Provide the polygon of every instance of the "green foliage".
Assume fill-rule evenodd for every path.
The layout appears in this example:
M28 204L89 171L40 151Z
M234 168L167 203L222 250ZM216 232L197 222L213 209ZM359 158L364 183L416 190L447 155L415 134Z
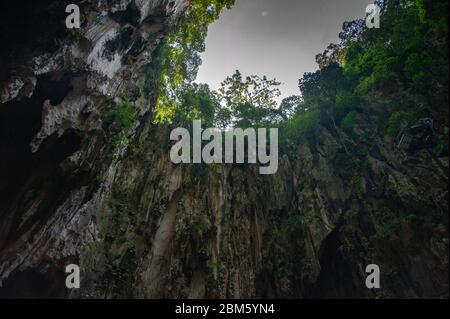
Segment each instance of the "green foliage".
M234 0L192 0L187 11L183 16L175 29L164 41L160 48L151 70L148 70L147 78L142 80L141 86L144 92L157 92L156 97L156 104L154 121L158 123L167 123L172 121L177 111L182 105L176 100L175 91L182 86L191 82L195 79L201 60L199 54L205 50L205 39L207 34L208 26L218 18L223 9L232 7Z
M412 124L415 119L414 115L408 112L404 111L393 112L389 119L387 124L386 129L387 134L393 137L395 137L401 130L403 128L411 124Z
M346 115L342 120L340 126L344 129L348 129L355 125L359 116L359 113L355 111L352 111Z
M403 183L405 184L399 184L398 187L398 191L401 195L416 194L417 194L417 192L416 188L413 184L407 183Z
M85 33L82 29L72 28L68 28L67 31L70 37L75 38L73 39L79 40L83 39L85 37Z
M190 226L191 227L193 232L198 232L196 233L202 234L208 230L210 225L208 220L207 220L206 216L199 216L197 217L192 219Z
M435 156L439 156L442 151L447 150L448 152L449 146L448 148L449 138L449 132L448 128L447 128L444 133L444 134L439 137L435 147L434 147L432 151Z
M202 120L203 123L208 127L213 125L216 110L218 107L218 103L214 94L206 84L194 84L185 85L176 91L177 101L179 101L180 107L176 108L175 119L182 121Z
M302 97L301 96L293 95L282 100L279 109L280 114L283 119L284 120L288 120L287 119L292 117L300 106L303 101Z
M318 124L320 117L320 111L315 108L311 109L305 109L307 110L297 112L292 118L285 122L280 125L280 135L282 139L281 141L282 145L285 144L290 144L295 142L304 137L309 133L312 132L313 128Z
M297 214L295 215L290 215L286 221L286 231L294 236L300 236L305 234L307 230L308 225L310 221L306 216Z
M317 268L313 266L313 262L308 255L308 250L305 239L308 232L308 227L313 223L312 216L307 213L305 214L293 213L286 218L282 218L278 217L264 223L263 234L262 267L260 275L263 276L267 275L275 279L275 282L282 282L295 283L295 289L300 289L304 294L311 287L317 275ZM294 296L294 287L285 286L281 287L285 296Z
M263 125L276 122L279 116L279 111L276 107L277 103L275 99L281 95L281 93L278 87L282 84L275 79L269 79L265 76L261 77L254 75L248 76L244 78L240 72L236 71L233 75L228 77L221 83L221 87L216 94L221 107L218 111L219 125L224 128L231 125L241 127L247 127L259 125Z
M199 215L193 216L185 216L180 223L177 224L176 229L177 236L178 236L184 240L187 240L192 237L198 238L202 238L207 231L208 231L210 227L210 223L207 216L203 214Z
M241 73L237 69L234 74L228 77L221 83L221 87L218 92L218 99L222 102L229 108L233 110L240 105L245 104L249 104L258 107L275 107L277 103L276 103L275 98L280 96L280 91L277 87L282 84L274 79L269 79L265 76L261 77L254 75L248 76L244 79Z
M382 29L366 29L362 19L344 23L340 45L330 46L324 54L319 56L321 69L312 73L306 73L299 82L301 96L293 96L283 100L278 109L276 99L280 94L278 80L253 75L245 77L238 71L224 80L218 92L211 92L207 86L192 84L201 61L198 54L205 49L205 41L208 25L217 19L223 9L232 7L234 0L193 0L191 6L176 28L162 44L151 68L139 83L142 92L156 92L156 105L154 109L154 121L160 123L200 119L207 125L225 129L235 125L240 127L275 126L280 128L280 146L294 145L301 138L312 138L315 127L324 126L334 135L340 147L334 157L334 163L340 167L356 163L351 157L357 157L359 162L363 161L366 145L360 147L362 151L348 150L359 146L350 146L345 134L353 138L359 138L355 126L365 127L370 126L379 130L384 126L384 133L394 136L404 127L421 117L427 116L438 119L448 126L448 120L438 114L448 112L442 107L448 103L448 17L443 10L449 6L441 0L432 3L421 0L387 0L383 2Z
M116 150L120 146L127 142L129 133L133 128L135 121L135 113L128 96L124 96L123 103L111 110L106 110L101 113L103 124L106 128L107 126L112 135L112 139L111 141L113 150Z
M347 224L350 224L357 220L358 214L358 213L352 210L349 210L345 212L343 216L344 219Z
M448 1L398 0L385 0L383 4L383 11L380 29L366 29L360 20L344 24L344 30L341 34L342 44L330 46L322 55L317 56L321 69L313 73L306 73L299 82L302 99L291 116L280 124L281 136L288 138L288 144L311 133L315 124L324 126L336 135L338 143L345 148L335 154L335 162L339 167L347 162L354 163L353 156L361 157L351 150L342 133L341 128L354 139L353 127L358 124L380 129L379 123L386 123L384 133L395 137L402 128L412 124L422 117L432 117L448 128L448 107L448 15L444 9L448 9ZM369 117L373 122L368 122Z
M215 117L215 126L223 130L225 130L230 126L232 117L233 117L233 113L230 109L223 107L219 107L216 112Z
M356 188L361 188L363 181L364 180L362 176L356 175L358 176L353 176L350 181L350 186Z
M329 139L331 140L326 140L324 145L325 155L331 159L335 157L337 153L340 149L341 148L338 142L334 139Z
M403 215L395 214L391 212L387 212L376 219L380 222L379 227L377 227L376 234L375 236L379 238L389 238L398 235L399 231L400 232L406 229L405 228L413 226L418 224L420 220L417 215L411 214L407 215Z
M362 95L372 90L381 91L385 97L398 101L411 101L403 104L400 110L414 115L419 113L423 116L431 116L441 112L436 109L448 103L448 14L441 10L448 7L448 1L398 0L387 0L385 4L385 9L381 17L382 28L364 31L360 40L352 43L347 51L345 66L345 73L356 85L356 91ZM444 123L448 123L448 119L444 119ZM425 110L422 108L425 100Z
M404 72L408 80L412 82L413 87L418 90L422 90L428 88L428 84L431 80L432 75L428 72L433 62L429 56L424 55L416 53L411 53L406 59L404 68Z

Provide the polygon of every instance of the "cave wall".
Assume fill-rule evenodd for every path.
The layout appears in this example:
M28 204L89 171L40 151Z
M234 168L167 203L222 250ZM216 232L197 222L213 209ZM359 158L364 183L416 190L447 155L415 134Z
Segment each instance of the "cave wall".
M442 298L448 294L448 210L445 175L438 164L424 158L410 165L405 162L405 155L381 140L358 178L351 183L341 176L328 158L324 142L334 137L325 127L317 127L314 141L305 139L298 147L281 157L279 170L275 175L261 176L256 165L172 165L168 157L169 129L149 127L138 133L114 174L111 196L104 201L95 218L94 235L84 242L87 248L81 256L80 262L85 265L85 280L92 284L80 295L95 296L147 298ZM380 266L382 286L379 290L367 290L365 267L374 263Z
M102 125L102 111L113 109L120 104L123 92L139 92L137 83L144 69L150 65L155 51L163 38L177 22L189 2L179 0L47 1L14 1L5 5L0 14L2 48L0 52L2 67L0 78L0 281L2 296L8 296L11 290L19 295L30 296L26 290L13 287L30 276L43 284L35 286L31 280L27 287L38 296L67 296L63 281L56 285L54 277L64 277L64 265L76 261L86 228L101 201L101 194L110 191L101 187L97 177L112 165L111 142ZM70 3L78 4L81 11L81 29L66 29L66 6ZM133 104L141 121L151 109L151 99L133 93ZM33 287L57 286L50 295Z

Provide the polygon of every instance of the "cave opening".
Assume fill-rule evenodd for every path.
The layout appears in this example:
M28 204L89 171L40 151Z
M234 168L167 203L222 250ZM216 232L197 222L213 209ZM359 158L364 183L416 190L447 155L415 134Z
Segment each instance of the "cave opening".
M275 78L282 83L281 88L281 97L277 99L278 102L287 97L300 94L299 87L299 80L306 72L315 72L319 67L314 59L316 55L323 52L330 43L340 43L339 34L342 30L342 21L349 21L365 16L366 7L372 0L313 1L299 0L236 0L235 5L229 10L225 10L217 21L210 25L206 41L206 50L201 54L202 62L196 79L196 83L206 83L214 90L218 90L222 81L238 70L245 76L253 75L266 76L271 79Z

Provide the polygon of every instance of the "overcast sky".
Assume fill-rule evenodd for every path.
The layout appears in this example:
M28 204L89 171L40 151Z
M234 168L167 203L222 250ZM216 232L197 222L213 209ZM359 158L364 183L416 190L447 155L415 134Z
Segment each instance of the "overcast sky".
M212 89L217 89L224 79L238 68L244 75L257 74L275 78L284 83L282 90L283 98L298 93L298 79L306 72L318 70L315 60L315 55L324 51L328 44L338 42L338 35L342 27L343 22L357 18L364 17L366 6L374 0L236 0L236 5L231 9L223 12L220 19L210 26L206 44L206 52L202 54L203 63L199 71L197 82L208 83Z

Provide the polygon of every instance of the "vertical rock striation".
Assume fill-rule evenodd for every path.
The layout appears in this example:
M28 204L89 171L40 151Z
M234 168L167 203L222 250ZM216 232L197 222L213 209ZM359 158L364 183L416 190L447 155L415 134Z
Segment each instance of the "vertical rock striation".
M0 219L0 285L5 294L55 296L65 295L63 281L54 279L63 278L65 264L76 261L83 237L104 196L109 192L109 185L100 184L97 177L105 172L113 173L115 169L109 153L109 142L102 125L102 112L121 104L120 96L125 92L131 92L140 120L151 110L151 103L139 95L138 81L146 67L151 64L152 56L162 39L175 24L189 3L182 0L118 0L114 1L70 1L79 5L81 10L82 28L69 30L65 26L67 1L43 1L28 3L17 1L8 4L1 14L2 43L8 44L1 49L2 72L0 78L0 146L1 152L0 175Z

